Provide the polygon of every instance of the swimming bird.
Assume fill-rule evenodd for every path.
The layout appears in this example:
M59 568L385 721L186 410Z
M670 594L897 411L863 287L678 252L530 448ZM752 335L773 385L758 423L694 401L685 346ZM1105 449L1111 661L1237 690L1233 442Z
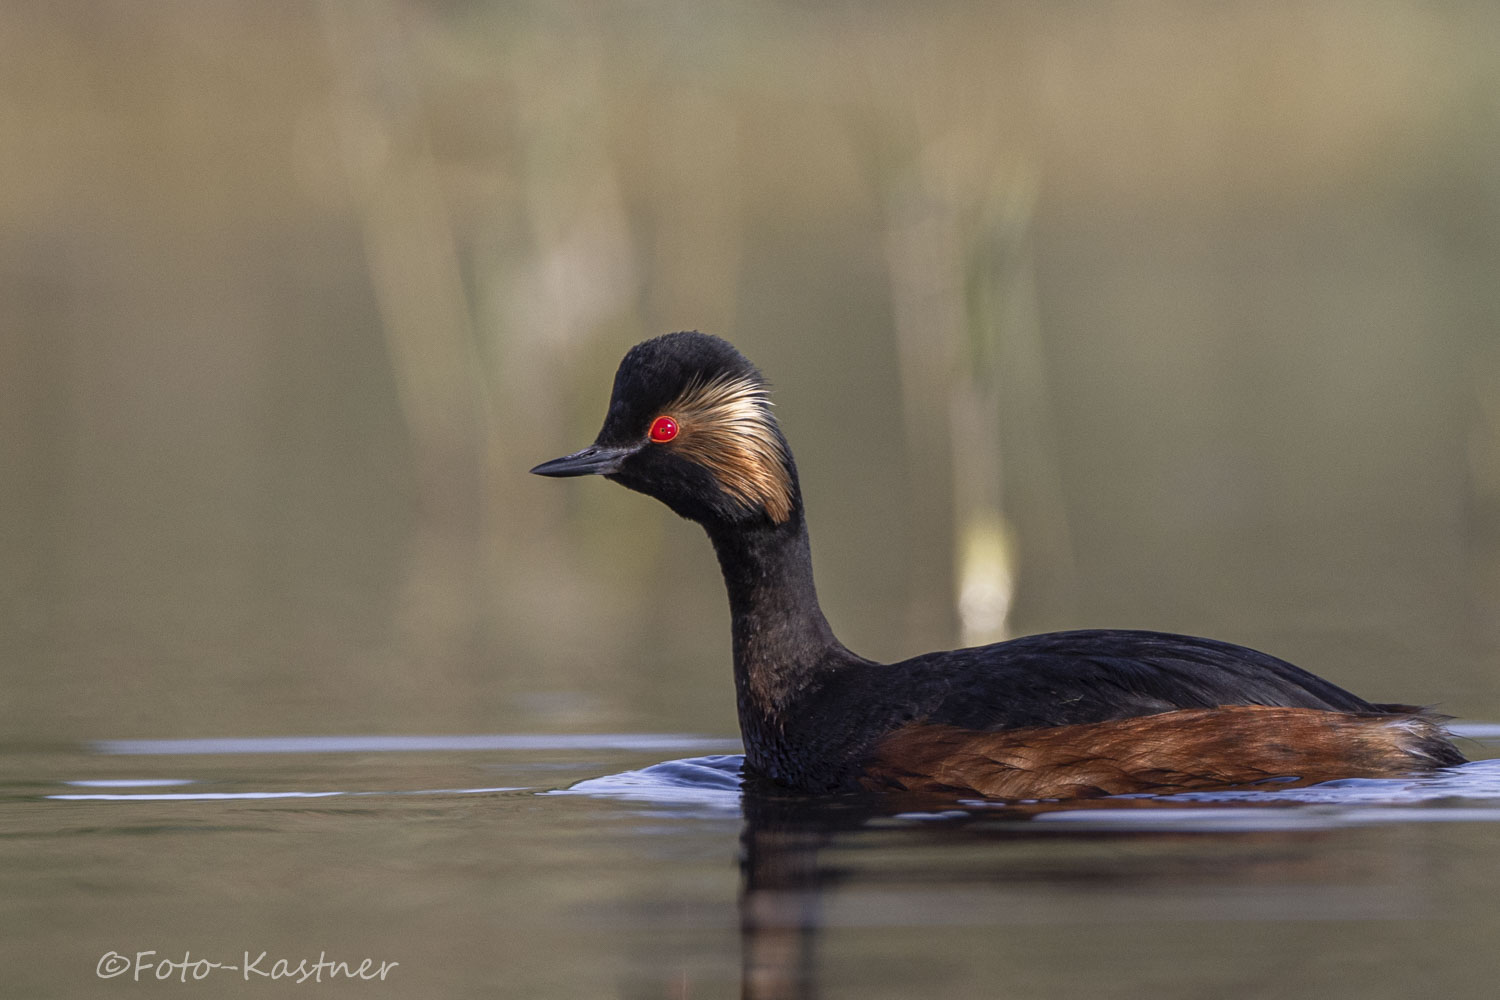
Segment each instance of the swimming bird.
M765 378L736 348L715 336L685 331L652 338L631 348L618 367L602 430L587 448L532 468L540 476L598 475L656 499L705 529L718 559L729 598L737 708L748 770L793 789L811 792L875 791L955 798L1041 799L1240 785L1269 780L1392 776L1465 762L1434 715L1410 706L1372 703L1279 658L1227 642L1162 632L1104 629L1052 632L978 647L934 652L886 665L858 656L837 640L817 601L801 492L792 453L772 412Z

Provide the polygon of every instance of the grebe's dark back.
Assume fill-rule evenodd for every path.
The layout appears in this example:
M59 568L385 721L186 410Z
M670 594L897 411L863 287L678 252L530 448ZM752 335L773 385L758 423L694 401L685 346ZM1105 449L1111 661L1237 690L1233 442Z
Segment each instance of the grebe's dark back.
M1276 777L1316 780L1387 776L1463 762L1436 719L1408 706L1372 704L1296 666L1261 652L1210 639L1144 631L1086 630L1036 635L980 647L931 653L893 664L878 664L853 654L837 640L818 606L795 462L769 405L765 380L749 361L719 337L676 332L637 344L620 363L603 428L592 446L532 469L542 476L599 475L656 498L706 529L718 558L729 595L738 713L749 767L792 788L821 791L872 789L963 796L1041 798L1239 784Z

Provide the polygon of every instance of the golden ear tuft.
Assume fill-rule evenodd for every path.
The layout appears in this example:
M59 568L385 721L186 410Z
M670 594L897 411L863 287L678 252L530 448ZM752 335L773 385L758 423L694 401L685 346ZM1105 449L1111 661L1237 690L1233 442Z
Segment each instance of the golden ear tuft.
M665 411L675 418L681 430L672 444L679 454L707 468L726 492L748 506L761 506L777 524L788 520L792 509L792 489L785 449L769 409L771 404L764 387L751 377L726 377L691 383Z

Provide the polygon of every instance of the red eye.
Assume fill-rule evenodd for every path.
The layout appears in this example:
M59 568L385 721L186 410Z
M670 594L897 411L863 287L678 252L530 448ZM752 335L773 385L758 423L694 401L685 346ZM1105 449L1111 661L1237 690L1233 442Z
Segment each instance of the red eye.
M670 416L663 415L656 418L650 427L649 436L652 441L659 443L669 442L677 436L679 429L677 422Z

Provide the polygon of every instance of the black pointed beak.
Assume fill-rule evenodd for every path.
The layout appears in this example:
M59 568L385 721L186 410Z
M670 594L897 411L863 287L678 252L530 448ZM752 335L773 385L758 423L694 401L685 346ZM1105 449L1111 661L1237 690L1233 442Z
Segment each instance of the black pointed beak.
M595 444L569 455L540 464L530 470L534 474L552 477L570 477L594 474L607 475L618 471L622 463L638 449L631 447L606 447Z

